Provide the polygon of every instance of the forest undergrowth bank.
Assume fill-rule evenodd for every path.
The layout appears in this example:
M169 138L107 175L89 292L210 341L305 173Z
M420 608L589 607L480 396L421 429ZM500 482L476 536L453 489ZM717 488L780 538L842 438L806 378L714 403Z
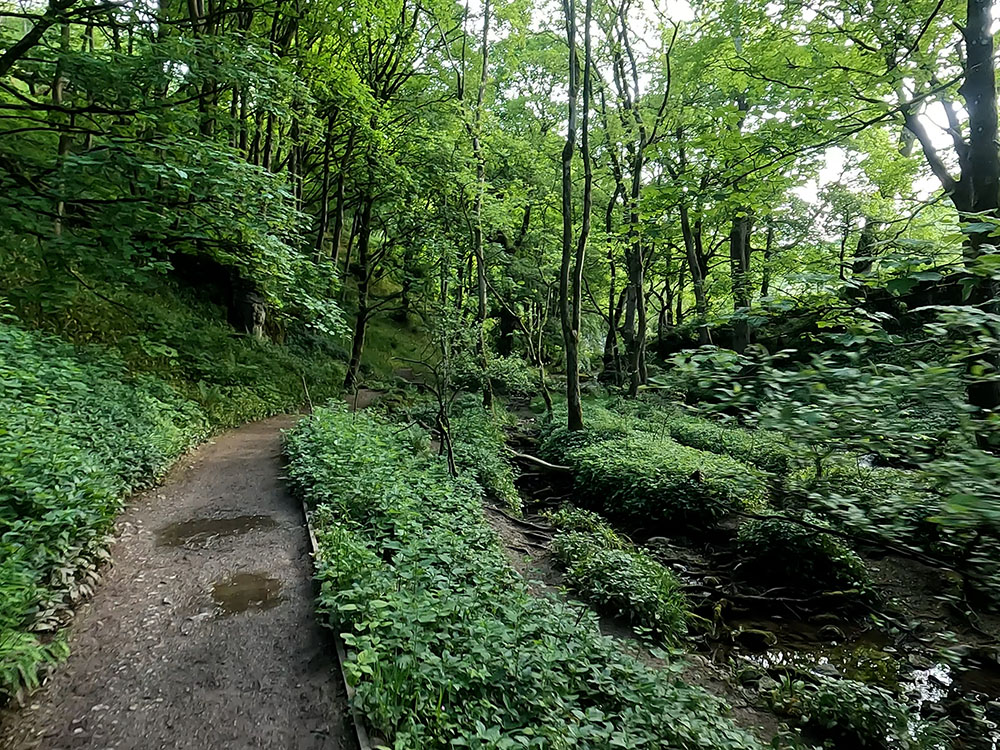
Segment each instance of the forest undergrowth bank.
M23 308L0 307L0 409L5 416L0 435L0 652L0 699L29 693L67 652L62 631L72 614L72 607L90 594L98 580L114 520L131 492L156 482L182 453L218 430L275 414L297 410L311 398L324 399L338 390L344 367L326 350L303 341L281 345L234 334L209 307L199 306L166 286L155 296L117 295L116 304L86 294L88 304L67 306L39 319ZM43 331L62 326L63 338Z
M759 748L759 743L722 716L719 702L703 690L683 685L670 670L655 670L620 652L612 641L600 635L594 615L580 606L534 595L512 570L481 507L483 490L471 476L451 477L443 460L414 446L414 438L378 416L332 407L319 410L288 436L289 476L314 513L319 543L320 608L332 626L340 629L352 654L346 668L356 690L356 703L373 729L391 738L396 747L480 747L557 746L617 747L647 744L687 748Z
M451 598L489 599L516 569L519 594L559 600L561 615L610 636L610 647L668 679L697 684L736 707L730 718L756 736L755 742L786 748L989 748L1000 687L996 616L960 605L975 588L945 559L932 569L915 549L884 547L817 502L815 467L799 445L777 432L739 428L658 397L588 400L588 429L573 433L522 406L486 411L472 395L458 397L451 415L458 479L450 479L441 441L431 442L433 405L405 385L385 395L377 408L388 416L325 414L302 426L289 447L299 486L320 520L324 590L320 608L352 646L352 676L362 693L359 703L377 731L408 742L440 742L469 731L463 708L439 708L429 695L411 701L413 679L456 680L456 674L509 674L492 663L501 656L483 644L478 628L507 637ZM879 498L887 483L911 492L916 474L855 461L852 473L841 456L838 482L855 481L857 497ZM438 483L471 489L458 506L439 504L414 467L430 467ZM482 718L485 737L514 738L535 716L514 714L492 726ZM507 571L482 577L466 560L465 542L488 549L491 561ZM492 707L502 699L478 682L446 694L445 704L472 696ZM401 670L388 656L405 634L420 633ZM414 603L415 593L395 594L409 586L448 589ZM492 455L504 478L490 480L485 457ZM511 480L520 498L513 504L503 496ZM434 538L412 552L416 532ZM370 502L372 486L385 490L385 501ZM919 508L942 500L929 494ZM473 617L476 637L464 632ZM451 572L424 569L439 563ZM365 596L387 604L366 605Z

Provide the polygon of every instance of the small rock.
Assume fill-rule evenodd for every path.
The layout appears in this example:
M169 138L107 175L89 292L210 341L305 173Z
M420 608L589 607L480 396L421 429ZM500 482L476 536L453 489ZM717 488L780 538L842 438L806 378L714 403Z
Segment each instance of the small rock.
M735 633L735 638L738 643L748 649L762 651L774 646L777 642L777 638L774 633L765 630L757 629L741 629Z
M816 665L812 671L821 676L833 678L840 678L841 675L838 669L832 664L825 662Z
M932 661L919 654L911 653L907 656L907 660L910 665L917 669L929 669L934 666Z
M761 678L758 684L758 689L762 692L772 692L779 688L779 683L771 677L765 675L765 676Z
M844 633L837 625L827 624L822 627L818 632L818 637L824 641L833 642L843 642L846 638Z
M94 706L93 706L91 710L92 711L105 711L109 709L109 706L105 704L98 704Z
M748 666L741 669L740 670L737 675L737 679L742 685L747 686L758 684L762 680L765 675L762 670L754 666Z
M162 602L165 605L172 605L173 601L168 597L163 597Z

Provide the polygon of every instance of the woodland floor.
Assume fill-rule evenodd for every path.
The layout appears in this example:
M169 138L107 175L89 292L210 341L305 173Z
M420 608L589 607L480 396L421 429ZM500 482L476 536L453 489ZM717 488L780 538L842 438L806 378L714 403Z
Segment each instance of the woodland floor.
M3 750L85 748L269 748L343 750L354 747L346 697L337 676L333 642L315 620L311 563L301 507L288 494L281 481L280 430L294 423L291 417L277 417L225 433L179 461L162 485L136 497L117 523L113 562L92 600L80 608L70 632L71 657L25 707L0 715L0 746Z

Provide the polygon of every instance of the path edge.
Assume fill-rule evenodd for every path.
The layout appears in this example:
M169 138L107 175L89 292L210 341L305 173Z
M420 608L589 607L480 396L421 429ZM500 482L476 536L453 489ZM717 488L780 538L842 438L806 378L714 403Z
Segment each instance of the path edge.
M355 690L348 680L345 668L347 658L345 645L341 636L336 630L331 628L330 631L334 640L337 659L338 669L348 700L348 706L360 750L373 750L377 746L373 745L369 734L364 724L364 720L353 701ZM314 574L316 570L316 561L319 549L317 539L312 524L310 512L305 501L301 500L301 506L309 542L311 560Z

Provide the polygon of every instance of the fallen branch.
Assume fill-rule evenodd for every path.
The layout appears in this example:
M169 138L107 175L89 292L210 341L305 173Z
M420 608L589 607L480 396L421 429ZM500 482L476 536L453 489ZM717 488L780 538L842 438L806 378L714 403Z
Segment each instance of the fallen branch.
M552 464L529 454L525 454L514 451L511 451L512 456L516 459L525 461L540 466L549 470L564 473L572 473L572 468L565 466Z

